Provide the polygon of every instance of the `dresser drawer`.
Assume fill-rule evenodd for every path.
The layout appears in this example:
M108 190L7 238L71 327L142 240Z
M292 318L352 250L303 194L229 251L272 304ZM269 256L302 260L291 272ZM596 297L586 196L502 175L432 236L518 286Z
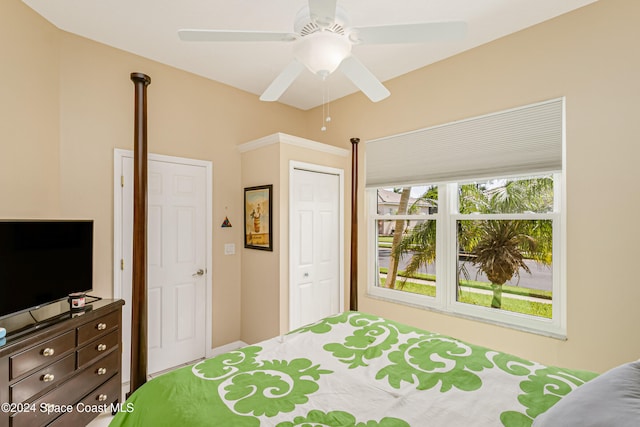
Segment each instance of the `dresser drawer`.
M98 388L88 395L80 402L74 406L74 411L63 415L47 426L52 427L82 426L87 424L97 415L102 412L111 411L111 404L120 401L121 386L118 375Z
M120 376L114 376L114 377L96 389L82 400L82 403L91 407L91 411L95 413L96 409L106 409L101 412L110 411L117 408L110 406L113 404L121 401L122 385Z
M119 326L121 314L118 312L113 312L81 326L77 327L77 345L80 346L94 339L115 329Z
M75 410L72 405L79 399L83 397L84 391L80 388L76 377L72 377L70 380L52 390L29 404L35 410L27 412L20 412L13 415L11 419L11 427L39 427L44 425L63 413ZM48 405L54 405L53 409Z
M63 420L68 420L71 415L63 414L91 409L92 415L96 415L94 405L104 405L111 410L110 405L121 399L121 391L120 376L116 375L93 391L85 397L86 390L82 388L81 379L78 375L30 404L35 408L35 411L16 413L11 418L11 427L40 427L63 415ZM84 397L83 404L89 405L90 409L82 406L78 407L77 402ZM60 424L65 426L82 424Z
M80 369L95 359L102 356L118 346L119 342L119 334L117 329L108 334L83 347L77 351L77 365Z
M112 351L103 358L94 362L86 368L80 371L74 380L77 378L78 386L83 390L91 390L107 380L118 372L120 359L120 351Z
M46 388L53 386L58 384L75 370L75 354L71 354L58 361L37 371L16 383L10 387L11 401L17 403L23 402Z
M20 353L10 357L10 378L15 379L24 374L32 370L50 363L75 347L75 336L72 330L52 339L48 340Z

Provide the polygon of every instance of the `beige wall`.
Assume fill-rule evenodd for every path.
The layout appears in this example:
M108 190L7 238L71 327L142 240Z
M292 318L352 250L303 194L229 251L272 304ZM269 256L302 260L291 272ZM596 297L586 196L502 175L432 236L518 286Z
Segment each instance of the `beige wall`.
M212 256L213 304L213 345L217 346L238 340L240 336L240 254L225 257L223 250L225 243L241 244L241 227L221 228L224 217L228 216L233 224L241 222L240 158L236 144L272 131L271 126L290 126L300 121L298 111L274 104L265 106L251 95L218 83L68 34L63 33L61 47L61 103L61 141L60 146L61 170L61 207L63 216L78 216L95 218L95 249L94 286L101 295L110 295L112 285L113 219L113 148L133 149L133 84L129 78L132 71L144 72L152 78L147 90L148 104L148 152L205 160L213 162L213 252ZM246 126L247 120L255 126Z
M148 89L149 152L211 161L213 165L213 347L241 339L240 297L240 254L223 256L224 243L242 244L240 153L236 149L237 144L279 131L295 134L303 131L305 113L276 103L262 103L254 95L115 49L60 31L41 18L19 0L3 0L0 4L0 47L2 55L0 70L0 179L0 217L57 217L91 218L95 219L94 288L96 295L111 297L113 284L113 148L133 149L133 84L130 79L130 72L142 72L151 76L152 82ZM230 229L219 228L226 215L235 226Z
M247 343L254 343L269 337L273 337L279 333L279 313L281 309L280 296L278 291L281 275L279 261L282 245L279 235L281 230L281 224L278 220L282 211L280 202L282 188L279 178L280 161L278 144L272 144L267 146L241 153L242 188L272 184L273 188L272 199L272 231L274 238L272 251L261 250L244 248L244 237L242 237L241 251L242 257L241 277L242 289L242 302L240 307L242 318L242 340ZM238 221L238 232L244 233L243 215Z
M296 145L296 141L313 146L313 142L279 134L260 139L269 144L251 149L243 148L242 161L242 187L273 184L273 231L274 239L272 252L252 249L242 249L242 339L248 343L254 343L289 331L289 197L290 161L296 161L339 169L347 173L348 160L347 151L334 153L336 147L331 147L327 153L320 143L311 149ZM256 141L248 141L248 148Z
M360 309L548 363L602 371L614 365L640 357L640 343L633 328L640 323L640 287L635 269L640 231L634 224L640 211L640 169L637 165L640 154L640 54L638 50L640 2L633 0L601 0L592 5L388 82L391 97L375 105L359 94L332 103L332 125L325 135L311 127L306 137L348 146L349 138L355 136L367 140L562 96L566 97L566 128L568 331L568 339L563 341L381 301L366 296L367 239L365 225L360 225ZM360 218L364 216L362 190Z
M0 1L0 218L22 217L45 218L59 214L59 93L59 61L58 56L59 32L38 15L34 14L19 1Z
M360 194L360 309L544 362L601 371L640 356L640 344L632 330L640 321L640 290L634 270L640 231L634 225L640 203L637 190L640 124L637 105L640 98L640 57L638 51L640 3L635 0L602 0L574 12L387 82L392 97L373 105L360 93L331 103L332 121L326 133L318 130L320 109L304 112L277 104L258 102L257 97L57 30L17 0L0 1L0 124L0 217L90 217L96 219L96 292L106 297L112 294L112 148L132 148L133 86L128 77L133 70L149 74L149 151L213 161L214 172L213 205L213 346L255 337L240 324L257 324L265 315L270 329L280 327L279 303L272 294L262 301L243 300L252 289L240 290L240 277L254 260L242 250L233 256L223 256L223 244L233 242L242 247L242 193L241 156L234 146L278 131L348 148L350 136L362 138L360 156L363 160L366 140L562 96L567 98L567 185L568 341L563 341L367 298L366 226L362 190ZM227 214L235 226L229 231L218 227ZM265 183L255 175L256 184Z

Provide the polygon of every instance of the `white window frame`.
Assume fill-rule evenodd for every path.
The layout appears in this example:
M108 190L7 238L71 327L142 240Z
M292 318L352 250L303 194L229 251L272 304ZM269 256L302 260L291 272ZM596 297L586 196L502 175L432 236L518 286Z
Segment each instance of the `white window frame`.
M368 233L370 243L368 250L368 271L373 273L369 281L367 290L369 296L425 309L522 330L560 339L566 339L566 224L565 175L562 171L554 173L554 208L552 213L500 214L458 214L456 197L458 183L442 183L438 185L438 212L434 214L412 215L377 215L377 188L367 188ZM548 319L497 309L458 302L456 296L457 264L456 221L466 219L522 219L527 220L544 219L553 220L553 281L552 318ZM377 221L394 219L415 220L436 220L436 297L431 297L378 286L378 257L377 238L378 232Z

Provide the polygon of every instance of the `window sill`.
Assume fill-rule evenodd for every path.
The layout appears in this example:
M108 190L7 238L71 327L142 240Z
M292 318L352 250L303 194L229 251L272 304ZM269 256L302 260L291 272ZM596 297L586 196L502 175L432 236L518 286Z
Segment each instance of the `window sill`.
M544 329L526 325L510 323L505 321L491 319L478 315L449 310L436 306L434 299L426 297L425 298L434 301L434 304L420 304L403 300L399 298L395 298L384 295L385 292L395 292L391 290L381 289L369 290L367 292L367 296L374 299L391 303L399 304L450 316L512 329L523 332L530 333L555 339L563 341L567 340L566 332L561 331L549 324L549 327ZM506 311L504 316L509 316L512 314ZM520 318L515 312L514 317ZM533 318L530 322L536 322ZM410 295L415 299L415 295Z

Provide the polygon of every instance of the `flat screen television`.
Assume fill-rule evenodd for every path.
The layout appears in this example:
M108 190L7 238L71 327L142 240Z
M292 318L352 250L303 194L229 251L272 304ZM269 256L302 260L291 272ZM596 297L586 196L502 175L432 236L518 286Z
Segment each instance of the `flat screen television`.
M2 293L0 297L0 318L37 308L67 298L70 293L92 291L93 251L93 220L0 220L0 289Z

